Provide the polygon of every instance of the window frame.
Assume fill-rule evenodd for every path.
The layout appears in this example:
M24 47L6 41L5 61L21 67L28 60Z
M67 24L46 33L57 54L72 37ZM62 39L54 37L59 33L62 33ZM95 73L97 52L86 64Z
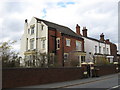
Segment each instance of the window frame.
M41 24L41 30L44 30L44 26L45 25Z
M106 54L106 51L104 46L103 49L103 54Z
M97 53L97 46L95 46L95 53Z
M46 45L46 43L45 45L46 39L42 39L42 49L45 49Z
M31 40L30 38L30 49L33 50L34 48L34 41L35 41L33 37Z
M77 40L76 41L76 50L82 51L82 42ZM78 43L78 47L77 45ZM79 48L80 48L80 49L79 50Z
M66 46L71 46L71 40L67 38L66 39Z
M35 26L31 26L31 34L32 36L35 32Z
M101 55L101 46L99 46L99 52Z
M85 56L81 56L81 63L85 62Z
M30 29L28 29L28 34L30 34Z
M57 50L60 49L60 38L57 38L56 41L57 45L56 43L57 47ZM59 41L59 42L58 43L58 41Z
M109 48L107 48L107 54L109 54Z

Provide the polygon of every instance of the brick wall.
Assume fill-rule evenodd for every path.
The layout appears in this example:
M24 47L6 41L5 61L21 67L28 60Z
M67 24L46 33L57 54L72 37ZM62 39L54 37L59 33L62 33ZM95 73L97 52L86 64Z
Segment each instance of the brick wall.
M9 88L20 87L24 86L37 85L48 83L58 82L70 80L79 79L83 78L83 73L84 69L82 68L14 68L12 69L3 69L2 76L2 87L5 88Z
M48 36L49 40L48 39L49 44L48 47L49 45L48 49L49 47L49 52L51 53L53 53L51 52L56 53L58 62L60 66L63 66L63 61L64 53L68 53L72 51L75 51L76 49L76 40L83 42L82 43L82 51L84 51L84 40L82 39L78 39L78 38L66 35L63 34L54 29L50 29L49 32L49 38ZM60 38L60 48L58 51L56 48L56 41L55 43L56 38ZM71 45L70 46L66 46L66 38L71 40L70 43Z
M109 75L109 74L113 74L118 72L118 70L117 70L115 65L108 65L104 66L97 66L96 68L100 70L96 73L98 73L98 76Z

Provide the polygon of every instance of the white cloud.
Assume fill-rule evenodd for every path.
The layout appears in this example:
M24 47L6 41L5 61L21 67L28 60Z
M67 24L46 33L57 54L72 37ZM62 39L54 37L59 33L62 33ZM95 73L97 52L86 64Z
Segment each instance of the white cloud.
M117 23L117 10L118 0L75 0L28 0L30 1L24 0L2 0L0 4L0 13L2 13L0 16L0 26L1 30L5 30L2 32L2 40L15 39L19 40L22 35L24 22L25 19L28 19L29 22L33 16L44 19L60 24L70 27L71 29L75 31L75 27L77 23L78 24L82 27L85 26L88 28L88 34L93 37L98 38L101 33L104 33L106 38L108 38L112 40L110 41L117 43L117 33L118 28ZM14 24L16 20L16 25L13 29L13 27L9 27L13 22ZM18 26L18 29L16 33L15 30L17 28ZM17 42L17 47L19 46ZM9 29L9 33L7 33L8 31Z

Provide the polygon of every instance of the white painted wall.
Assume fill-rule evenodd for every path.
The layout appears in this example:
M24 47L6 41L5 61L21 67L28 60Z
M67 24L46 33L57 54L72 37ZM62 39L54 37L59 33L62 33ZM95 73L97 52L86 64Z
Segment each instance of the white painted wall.
M36 50L39 51L42 53L47 53L48 51L48 26L44 24L46 23L40 22L38 23L36 19L35 20L34 16L28 24L25 23L24 27L25 25L24 29L24 33L21 39L21 47L20 54L23 59L24 57L24 52L27 51L26 45L27 43L27 37L28 39L28 50L30 50L30 39L34 38L34 49L38 49ZM31 25L35 25L34 32L34 34L30 35L32 34L28 34L28 28L29 30ZM43 49L42 48L41 43L41 39L44 38L46 39L45 43L45 47L47 48ZM44 26L43 30L41 30L41 25L45 25ZM36 38L38 38L38 42L36 42ZM37 48L36 46L37 44Z
M108 55L109 54L110 56L110 45L108 44L98 42L84 37L83 36L84 40L84 47L86 54L86 62L87 62L94 57L92 57L95 53L95 46L97 46L97 53L99 53L99 46L101 46L101 54L105 54L103 52L103 47L105 47L105 51L107 51L107 47L109 51ZM91 51L91 55L89 54ZM107 54L108 53L106 53L106 54Z

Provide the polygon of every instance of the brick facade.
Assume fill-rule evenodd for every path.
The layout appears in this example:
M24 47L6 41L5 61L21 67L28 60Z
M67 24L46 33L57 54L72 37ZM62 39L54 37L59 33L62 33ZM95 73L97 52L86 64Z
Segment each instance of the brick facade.
M113 43L109 41L109 40L108 38L105 42L108 44L110 44L110 51L112 52L110 52L112 56L114 56L113 60L116 61L117 61L117 46Z
M68 53L74 51L76 51L76 40L81 42L82 44L82 48L81 52L84 52L84 39L71 36L72 35L67 35L63 33L59 32L55 29L51 29L47 30L49 31L48 35L49 33L48 37L49 36L48 42L49 42L48 48L50 49L48 49L49 53L55 53L53 54L57 55L57 59L60 66L65 66L64 63L64 53ZM56 39L59 38L60 38L60 49L57 50L56 43ZM70 46L66 46L66 39L70 39Z

